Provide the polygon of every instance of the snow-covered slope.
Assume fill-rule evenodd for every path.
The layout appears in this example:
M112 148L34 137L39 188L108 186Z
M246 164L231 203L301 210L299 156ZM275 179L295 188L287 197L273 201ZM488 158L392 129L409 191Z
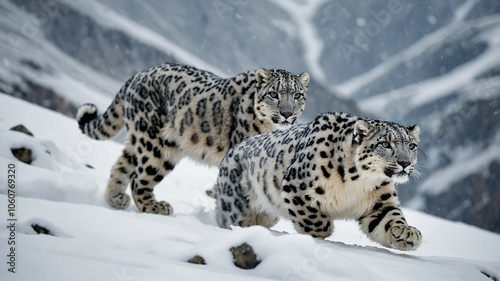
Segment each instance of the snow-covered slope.
M325 241L294 233L288 221L282 221L272 230L256 227L228 230L218 228L213 217L214 201L204 194L204 190L211 186L215 180L217 170L200 166L184 160L177 169L156 188L157 197L172 202L176 213L169 217L139 213L133 205L123 212L111 209L102 198L110 167L121 151L121 145L112 141L98 142L88 139L80 133L75 120L0 93L0 166L5 169L0 175L0 223L0 252L3 259L0 280L199 280L317 280L488 280L500 277L500 236L462 223L455 223L406 209L405 213L409 222L421 230L424 238L421 248L414 252L406 253L385 249L368 240L358 229L354 222L336 222L336 232ZM8 272L6 267L7 237L12 236L7 215L7 168L10 163L16 165L16 205L15 209L16 273ZM254 270L243 270L234 266L229 248L245 242L251 244L261 262ZM18 161L9 150L13 147L27 147L33 150L33 163L28 165ZM7 129L21 123L34 133L33 137ZM195 255L204 256L207 265L195 265L185 262ZM37 235L33 229L34 224L47 228L53 235Z
M492 0L415 1L287 0L258 1L254 4L244 1L165 0L161 1L111 0L46 1L30 0L0 0L0 91L19 97L72 116L81 103L94 102L103 110L123 83L135 72L163 62L177 62L189 64L226 76L261 67L284 68L296 73L309 70L312 78L304 119L311 119L320 112L339 111L385 119L405 124L418 123L422 130L419 161L422 177L405 186L400 194L407 206L449 219L468 223L500 233L500 191L497 187L500 183L500 124L497 120L500 106L500 4Z

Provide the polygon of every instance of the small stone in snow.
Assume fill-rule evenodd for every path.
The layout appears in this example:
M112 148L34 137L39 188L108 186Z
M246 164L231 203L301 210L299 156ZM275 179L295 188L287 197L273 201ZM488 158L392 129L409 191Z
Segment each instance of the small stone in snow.
M257 257L251 246L246 243L243 243L243 244L237 247L233 247L229 250L232 252L233 256L233 260L235 265L243 269L252 269L256 267L260 262L257 258Z
M200 264L204 265L206 264L204 258L198 255L197 255L187 261L190 263L196 264Z
M15 131L25 133L25 134L30 136L34 136L24 125L20 124L15 126L9 129L12 131Z
M33 159L32 158L32 153L31 149L23 147L19 147L21 148L11 148L11 151L12 153L18 160L27 164L31 164Z
M44 227L37 224L33 224L31 225L33 229L37 234L52 235L48 229Z

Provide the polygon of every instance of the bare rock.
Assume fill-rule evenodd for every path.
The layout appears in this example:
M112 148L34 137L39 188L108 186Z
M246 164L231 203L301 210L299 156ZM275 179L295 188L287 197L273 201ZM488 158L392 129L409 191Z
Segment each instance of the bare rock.
M32 153L31 149L23 147L18 147L20 148L11 148L11 151L12 153L18 160L27 164L31 164L33 159L32 158Z
M54 235L49 231L50 230L46 228L37 224L33 224L31 225L33 229L37 234L52 235Z
M12 131L15 131L25 133L25 134L33 137L34 136L24 125L20 124L15 126L9 129Z
M257 259L257 256L253 250L253 248L249 245L247 243L243 243L243 244L237 247L233 247L230 249L231 253L232 251L234 264L238 267L244 269L252 269L256 267L261 261Z
M200 264L204 265L206 264L204 258L198 255L197 255L187 261L190 263L196 264Z

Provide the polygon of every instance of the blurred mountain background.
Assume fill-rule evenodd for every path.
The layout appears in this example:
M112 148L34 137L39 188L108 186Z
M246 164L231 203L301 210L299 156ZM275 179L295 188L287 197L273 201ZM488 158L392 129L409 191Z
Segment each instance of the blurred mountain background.
M227 77L241 72L262 67L286 69L297 74L307 70L312 76L306 109L302 121L308 121L322 111L341 111L410 125L417 123L421 128L421 142L419 148L419 170L421 174L398 189L403 205L455 221L459 220L500 234L500 0L482 0L413 1L409 0L369 1L327 0L258 0L250 1L148 0L77 0L73 1L37 0L0 0L0 92L27 100L73 117L78 106L86 102L94 102L103 111L124 82L137 71L166 62L186 63Z

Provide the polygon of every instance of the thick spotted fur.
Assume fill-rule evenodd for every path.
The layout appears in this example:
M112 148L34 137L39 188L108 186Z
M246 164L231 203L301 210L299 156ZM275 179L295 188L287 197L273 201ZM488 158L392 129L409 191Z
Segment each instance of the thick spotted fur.
M361 229L368 237L384 246L404 250L414 250L421 244L422 234L415 228L408 225L402 213L394 184L405 182L413 171L417 161L417 144L419 140L419 127L415 125L406 127L390 122L365 119L342 113L329 113L318 116L312 123L295 125L286 130L271 132L250 138L230 150L221 164L216 185L216 218L220 227L260 225L271 227L282 217L290 219L298 232L324 238L330 236L333 231L333 221L337 219L353 219L358 221Z
M218 166L223 157L228 150L248 137L273 130L280 126L287 126L293 124L304 109L309 78L307 72L297 76L284 70L273 70L259 69L254 72L243 73L231 78L221 78L209 72L183 65L163 64L138 73L126 82L104 114L98 116L96 106L91 104L82 105L77 114L78 122L82 132L94 139L104 140L114 136L125 126L128 131L126 144L122 154L112 168L110 179L107 186L106 197L111 206L121 209L128 208L131 199L125 192L129 182L135 203L139 210L149 213L171 214L173 210L169 203L155 200L153 189L175 166L184 157L189 157L201 163Z

